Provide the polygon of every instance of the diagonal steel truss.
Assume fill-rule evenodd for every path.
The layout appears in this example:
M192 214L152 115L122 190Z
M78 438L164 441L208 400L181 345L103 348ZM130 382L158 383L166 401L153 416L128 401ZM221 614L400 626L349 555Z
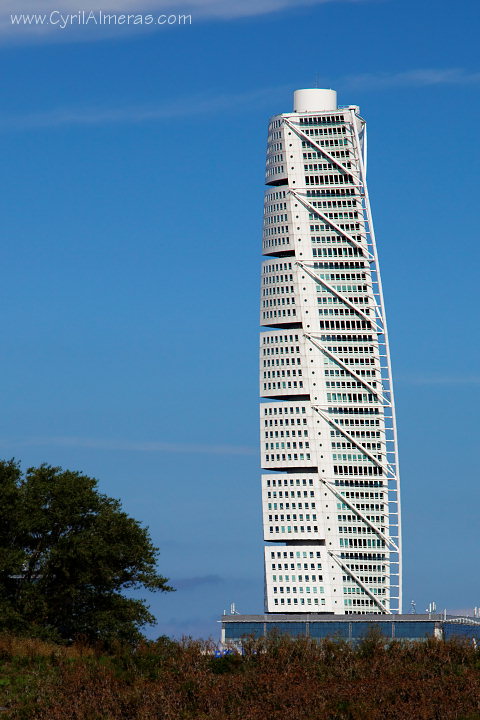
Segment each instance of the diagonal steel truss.
M386 475L391 474L393 475L393 470L390 466L385 464L380 461L367 449L334 420L327 412L318 405L314 405L313 408L319 415L343 435L348 441L354 445L376 465L385 471Z
M321 477L320 479L323 484L330 490L332 494L344 504L377 534L377 535L398 552L398 548L394 541L372 522L352 503L339 492L331 482Z
M319 275L312 270L304 261L296 261L296 265L300 267L313 279L324 287L352 310L366 321L370 325L372 330L379 333L383 333L383 328L373 322L371 317L368 315L360 308L352 302L329 283Z
M358 175L354 170L347 168L336 158L331 154L322 146L314 140L306 133L297 126L292 123L286 117L284 121L287 126L300 137L307 142L325 157L333 164L337 166L343 173L350 175L358 181L356 182L360 182L360 179Z
M380 600L377 596L372 593L368 586L364 584L362 580L348 567L343 560L330 550L327 550L328 553L337 564L353 579L356 584L358 584L373 601L385 614L391 614L391 610L386 607Z
M334 230L340 234L349 242L362 252L363 255L370 261L374 262L374 257L369 254L367 249L353 237L342 228L324 213L323 214L320 210L294 190L290 189L289 194L299 201L305 208L331 226Z

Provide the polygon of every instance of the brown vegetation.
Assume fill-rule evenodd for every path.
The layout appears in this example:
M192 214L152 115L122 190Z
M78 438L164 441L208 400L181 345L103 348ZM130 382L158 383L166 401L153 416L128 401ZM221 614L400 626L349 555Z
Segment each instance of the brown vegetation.
M272 637L267 641L248 641L243 655L234 654L214 659L209 643L189 640L177 643L165 638L143 644L135 649L120 648L107 654L78 644L71 647L62 647L32 639L0 638L0 717L26 720L480 720L480 651L465 642L386 643L372 634L354 648L341 641L316 642L301 638Z

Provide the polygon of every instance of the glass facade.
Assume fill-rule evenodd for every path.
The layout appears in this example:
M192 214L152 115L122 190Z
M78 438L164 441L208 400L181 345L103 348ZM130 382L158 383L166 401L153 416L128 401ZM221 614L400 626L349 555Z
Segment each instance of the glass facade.
M224 621L224 642L240 642L242 638L249 636L259 638L272 633L284 634L293 637L306 636L320 640L325 638L342 639L353 642L358 642L372 630L379 631L387 640L412 641L420 641L433 637L447 640L454 637L466 638L476 642L480 642L480 623L465 618L460 622L431 619L424 619L414 620L409 618L386 621L382 620L328 621L317 620L299 621L251 621L247 622L231 621Z

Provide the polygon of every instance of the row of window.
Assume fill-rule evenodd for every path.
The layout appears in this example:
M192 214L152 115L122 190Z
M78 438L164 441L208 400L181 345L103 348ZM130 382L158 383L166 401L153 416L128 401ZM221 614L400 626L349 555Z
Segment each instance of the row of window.
M320 598L305 598L298 598L300 599L295 598L291 599L282 597L283 598L274 598L274 604L277 605L292 605L290 604L297 605L325 605L326 603L324 598L318 599Z
M302 158L304 161L307 160L323 159L325 156L321 151L311 151L302 153ZM351 154L349 150L333 150L328 153L333 157L338 158L350 158Z
M262 314L262 319L267 320L285 318L292 318L296 317L296 313L295 309L291 310L290 309L286 310L285 309L281 310L274 310L264 311Z
M265 457L266 462L280 462L303 461L310 461L311 457L310 453L302 454L280 454L267 454Z
M262 234L264 239L274 236L274 241L278 242L278 237L276 236L283 235L288 235L289 231L289 225L275 225L272 227L268 227L264 228Z
M263 222L264 226L269 225L275 225L281 222L288 222L288 217L287 213L280 213L280 215L276 214L277 215L271 215L269 214L264 216Z
M267 382L263 383L263 391L288 390L304 390L304 385L303 381L293 381L279 381ZM293 394L298 394L297 392Z
M325 381L326 388L334 389L360 389L364 387L364 384L359 381L354 380L350 381ZM371 384L372 388L376 388L377 384L374 380Z
M344 476L355 475L383 475L383 469L375 465L369 466L340 466L334 465L334 474L339 476L346 475Z
M330 273L320 272L319 277L328 281L352 281L361 280L366 281L367 277L365 273ZM314 269L318 269L320 270L324 269L324 264L322 264L315 262L313 264ZM368 287L366 286L357 291L362 292L368 292ZM363 267L360 263L354 267ZM352 290L355 292L356 290Z
M384 496L384 493L374 492L368 492L364 491L360 492L350 492L349 490L345 490L343 494L347 500L366 500L370 499L377 500L382 500ZM360 509L362 506L360 504Z
M305 183L307 187L313 185L332 185L355 184L352 176L348 174L344 175L332 174L324 174L320 175L305 175ZM359 227L353 228L358 230L361 228Z
M349 567L352 571L359 572L382 572L382 573L386 572L386 567L381 565L373 565L357 564L351 565L350 563ZM384 582L384 578L378 578L378 581Z
M340 147L348 145L350 141L349 138L333 138L331 139L322 139L318 141L318 144L323 147ZM302 139L302 148L306 148L311 149L311 143Z
M287 209L287 202L276 203L272 203L268 204L266 196L265 198L264 211L264 215L269 215L273 213L277 213L283 210Z
M288 533L286 534L294 533L294 534L310 533L313 531L314 533L318 533L318 526L270 526L269 529L270 534L277 534Z
M322 261L313 263L317 267L323 270L338 270L363 269L366 267L366 263L362 261L339 261L322 260ZM365 274L360 275L356 277L366 278Z
M300 358L278 357L279 356L292 354L300 352L300 346L288 345L281 346L277 345L271 347L263 348L263 356L269 358L263 361L263 366L265 367L294 364L300 364ZM269 357L274 355L278 356L274 359Z
M309 449L309 442L308 441L304 442L285 442L265 443L265 450L267 451L276 449L289 450L294 449L292 450L301 449Z
M309 509L316 510L316 502L297 502L275 503L268 502L268 510L271 511L272 510L277 511L277 509L282 510L289 510L291 505L292 510L296 510L298 505L298 510L311 510ZM268 493L268 497L270 497L272 493ZM288 515L286 519L290 519ZM293 492L293 496L295 496ZM283 516L281 519L283 520ZM309 517L306 519L310 519Z
M341 321L327 320L323 321L322 319L319 323L320 329L329 330L327 329L336 330L352 330L357 329L361 330L368 329L372 327L372 323L368 322L365 320L349 320Z
M343 123L347 122L343 114L339 114L337 115L328 115L312 116L302 117L299 119L300 125L311 125L339 123Z
M267 262L262 265L262 270L263 274L269 274L275 272L280 272L288 270L292 270L292 262L276 263L271 262Z
M374 353L376 349L374 346L356 345L351 345L349 346L327 346L328 351L334 354L370 354Z
M316 522L318 517L314 513L310 518L310 514L305 514L305 518L303 513L298 515L295 513L290 516L290 514L284 515L268 515L268 521L271 522L305 522L309 522L311 521Z
M348 442L331 442L331 449L339 449L346 450L353 449L356 447L352 443ZM363 442L362 447L369 450L376 450L381 451L382 447L381 443L377 443Z
M275 154L275 150L273 154L271 152L267 152L266 160L266 164L267 168L270 166L275 165L279 163L284 161L284 157L283 153L279 153ZM272 146L270 146L270 151L272 148Z
M291 427L297 425L307 425L307 418L298 418L272 419L264 420L264 427ZM280 436L283 437L283 432Z
M295 431L297 430L288 431L290 430L281 431L266 431L264 434L265 439L269 437L271 438L275 437L276 438L280 437L281 438L287 437L288 439L290 436L295 437L307 437L309 432L305 429L302 433L302 430Z
M345 514L343 515L337 515L337 520L340 522L362 522L357 515L349 515ZM373 523L384 524L385 520L385 515L366 515L367 520Z
M306 414L306 406L282 405L279 406L271 404L261 406L265 415L282 415L301 414L299 413Z
M304 172L309 172L322 171L326 170L329 171L336 170L340 165L336 163L329 162L325 160L324 162L313 163L309 163L304 165ZM351 169L352 165L351 161L347 161L342 164L347 169Z
M311 242L318 244L344 244L349 241L347 241L344 235L338 233L334 235L327 235L311 236ZM361 243L363 239L362 236L354 236L353 239L360 243Z
M308 503L310 502L295 502L289 503L291 502L282 503L284 502L276 503L277 502L272 503L268 502L268 511L274 510L275 512L277 509L282 510L284 509L289 510L291 505L292 510L296 510L298 505L298 509L301 510L305 508L307 510L311 509L314 510L316 509L316 503L314 502ZM272 493L268 493L268 497L270 497ZM287 519L291 519L288 516ZM310 519L309 517L306 519Z
M347 246L335 248L330 247L326 248L313 248L312 253L313 257L331 257L350 256L354 256L358 257L363 255L362 251L359 248ZM321 238L315 237L311 237L312 244L317 242L321 242Z
M292 486L295 484L298 488L300 485L307 486L307 481L309 486L313 486L314 482L312 478L302 478L301 483L299 478L291 478L275 479L274 477L270 479L270 475L266 481L266 487L279 487L288 485Z
M361 342L363 341L368 342L372 342L374 338L369 334L360 335L362 334L351 335L339 334L332 335L328 334L322 334L320 338L321 342Z
M357 191L354 187L350 188L346 187L341 187L337 188L333 187L318 189L306 189L306 197L310 198L317 197L338 197L355 196L358 201L361 201L361 198ZM304 147L309 147L306 143Z
M272 570L283 570L281 569L288 570L288 569L295 570L302 570L302 563L285 563L272 563L271 566ZM322 567L321 563L317 563L315 567L315 563L310 563L311 570L317 569L321 571ZM303 563L303 570L309 570L308 563ZM323 581L323 578L320 574L319 581ZM308 581L309 576L306 576L306 581ZM279 581L283 581L282 579Z
M345 126L339 126L335 127L305 128L304 131L307 135L314 137L328 136L335 135L345 135L347 131Z
M266 183L268 183L269 179L270 178L274 175L279 174L283 174L284 172L284 168L283 164L278 166L274 166L270 168L267 169L265 175Z
M263 308L282 306L295 305L295 297L294 286L282 285L275 285L277 286L264 288L262 291L263 298L261 302L261 307Z
M294 587L286 586L273 586L273 593L290 593L296 594L297 592L300 594L306 593L307 594L313 593L314 594L324 594L325 591L323 586L292 586ZM296 576L292 576L292 582L295 582L294 577ZM312 576L312 581L314 581L313 578L315 576ZM283 581L279 579L279 583ZM288 576L284 579L287 580ZM300 577L299 575L299 583L300 581Z
M282 236L278 237L274 237L267 240L264 240L262 245L263 249L277 247L280 245L284 245L285 246L290 244L289 236Z
M385 542L378 538L340 538L339 545L340 543L340 547L349 548L355 547L372 548L381 548L385 547Z
M302 369L299 368L298 370L294 368L293 369L287 368L289 369L275 370L265 370L263 373L263 378L266 379L274 378L297 377L302 377ZM300 365L300 359L297 364ZM273 360L272 363L273 366Z
M352 405L345 407L337 406L333 406L328 409L329 414L334 415L367 415L372 414L376 415L380 414L380 409L377 407L358 406Z
M289 551L287 554L287 551L279 552L281 551L270 551L271 559L281 558L283 554L283 558L287 558L288 555L291 558L308 558L313 559L314 557L319 558L322 556L320 551L304 551ZM314 567L312 564L312 569ZM321 566L318 567L321 569Z
M369 393L333 393L327 392L327 402L342 402L363 403L367 403L378 402L378 397Z
M381 422L377 419L361 418L347 418L343 419L338 419L337 421L339 425L347 427L372 426L379 426ZM366 437L375 436L367 433L365 435L362 433L352 433L354 437Z
M294 335L280 334L270 335L272 334L263 333L261 336L262 344L267 345L271 344L288 343L298 342L300 336L296 334ZM293 348L291 348L289 352L293 352ZM296 350L298 353L299 349L297 346ZM267 350L267 354L269 354L270 350ZM279 352L283 352L282 348ZM278 352L278 349L275 351ZM288 352L288 349L285 351Z
M385 504L373 503L355 503L354 505L358 510L366 512L377 511L385 512ZM337 510L346 510L350 508L343 503L337 503ZM345 493L346 496L350 493ZM383 514L381 517L384 518Z
M346 307L341 306L341 307L323 307L318 309L318 315L320 316L355 317L356 310L348 306ZM370 309L367 307L361 309L363 314L368 315L370 314ZM317 304L323 304L324 297L317 297Z
M353 211L335 212L324 212L323 214L329 219L337 220L342 219L357 219L361 216L359 212L352 210ZM309 213L309 220L315 220L318 215L315 213ZM314 205L319 205L319 203L311 203Z
M336 453L332 453L332 461L341 461L358 462L356 461L362 462L369 461L369 459L365 454L346 453L340 454ZM376 458L381 460L381 455Z
M371 481L365 480L356 480L340 479L336 478L335 481L335 485L339 487L373 487L371 488L380 487L384 487L384 484L382 480L375 480ZM348 497L348 493L344 492L345 497Z

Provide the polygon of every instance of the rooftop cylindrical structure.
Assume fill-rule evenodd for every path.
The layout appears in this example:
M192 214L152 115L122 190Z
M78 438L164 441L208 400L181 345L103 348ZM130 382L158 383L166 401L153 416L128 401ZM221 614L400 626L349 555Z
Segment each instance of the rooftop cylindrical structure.
M331 111L337 109L337 92L331 89L302 89L294 91L294 113L305 113L321 111Z

